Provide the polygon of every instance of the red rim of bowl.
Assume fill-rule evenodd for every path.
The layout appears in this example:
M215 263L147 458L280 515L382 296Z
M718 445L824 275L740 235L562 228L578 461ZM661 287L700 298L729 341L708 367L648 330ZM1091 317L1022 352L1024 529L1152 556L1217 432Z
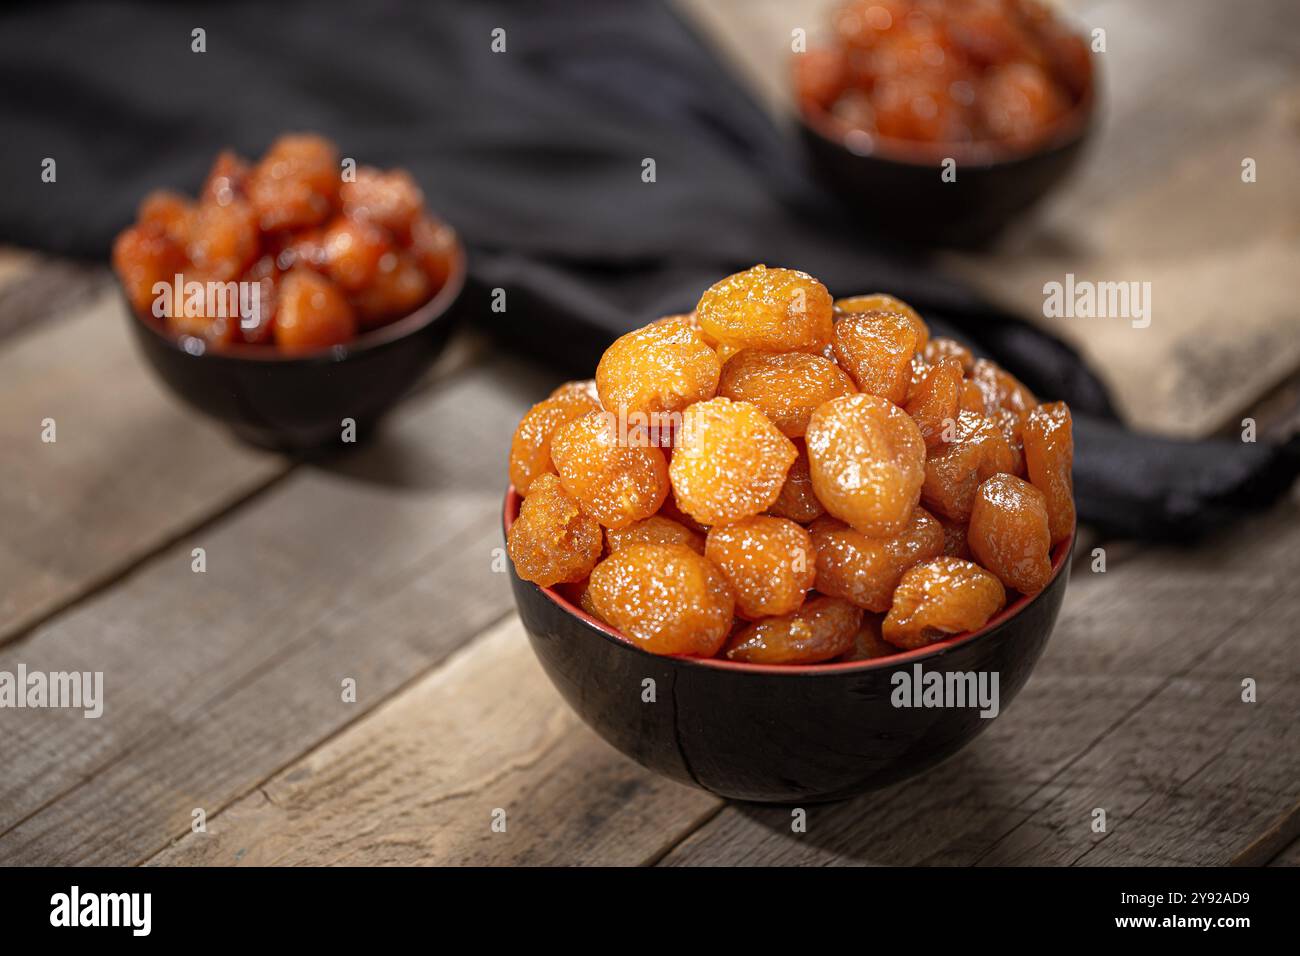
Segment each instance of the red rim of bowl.
M1052 550L1052 573L1041 591L1033 595L1020 595L978 630L957 634L922 647L904 651L890 656L859 661L827 662L811 664L759 664L680 655L656 655L642 648L613 628L588 614L551 588L531 584L556 605L620 645L651 656L669 658L683 663L726 670L772 674L814 675L824 673L841 673L845 671L887 668L935 656L949 649L975 640L1000 626L1039 599L1058 577L1068 560L1077 530L1077 525L1068 537ZM503 525L507 535L517 515L522 499L511 484L504 498Z
M934 143L875 136L859 130L836 118L821 106L803 96L795 80L791 79L798 115L804 124L822 138L854 155L927 168L937 166L946 158L954 158L960 166L977 166L990 167L1018 162L1065 146L1080 139L1087 131L1094 113L1097 62L1092 56L1092 75L1085 90L1068 111L1051 124L1049 132L1028 148L1012 147L994 139L964 143ZM860 132L865 142L872 144L871 149L856 149L849 144L849 137L856 132Z
M349 357L392 342L421 330L446 313L463 291L467 275L467 255L459 233L449 225L454 240L452 267L444 284L429 300L407 315L360 334L350 342L312 351L292 353L280 352L275 346L239 344L192 352L183 345L183 338L169 334L153 316L142 316L127 302L127 311L133 319L173 349L196 358L242 359L273 364L326 364L342 361Z

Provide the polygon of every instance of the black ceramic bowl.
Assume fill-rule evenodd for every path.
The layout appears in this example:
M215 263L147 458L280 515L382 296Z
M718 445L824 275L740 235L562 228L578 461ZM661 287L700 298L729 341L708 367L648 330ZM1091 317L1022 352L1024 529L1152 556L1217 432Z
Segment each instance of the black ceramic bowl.
M998 674L998 707L1004 710L1025 683L1051 633L1065 594L1073 537L1053 550L1053 576L1039 595L1014 601L980 630L883 659L802 666L774 666L654 655L642 650L556 593L520 579L510 567L517 608L534 650L549 678L582 719L613 746L651 770L731 799L773 803L804 803L841 799L913 776L960 750L993 720L979 715L979 708L895 707L895 674L974 672ZM507 532L517 513L520 499L511 487L505 499L504 526ZM647 679L654 680L655 703L643 702Z
M405 317L358 336L353 342L302 355L285 355L268 346L245 345L205 350L201 341L170 335L156 318L139 316L128 304L129 321L145 358L172 391L195 409L230 426L239 437L258 446L301 453L341 445L345 419L353 419L359 439L369 434L371 427L426 371L449 338L467 275L464 248L457 239L453 267L445 284L431 300Z
M1092 123L1094 97L1091 88L1038 146L1029 151L1014 151L998 143L928 144L876 139L861 130L854 130L814 104L800 98L800 131L815 171L830 188L887 237L917 244L970 246L988 240L1052 189L1073 168L1086 142ZM941 178L942 162L949 157L955 160L956 181L946 182Z

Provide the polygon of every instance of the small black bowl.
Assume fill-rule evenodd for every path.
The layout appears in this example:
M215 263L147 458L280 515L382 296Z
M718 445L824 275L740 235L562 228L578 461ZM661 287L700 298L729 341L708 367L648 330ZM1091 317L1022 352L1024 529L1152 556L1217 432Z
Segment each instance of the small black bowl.
M378 419L417 382L443 348L453 328L466 279L466 255L457 238L453 266L444 286L426 303L407 316L358 336L354 341L317 352L287 356L268 346L242 345L206 350L200 340L170 335L157 319L141 316L127 303L130 324L147 361L175 394L197 410L230 426L241 439L261 447L292 452L318 451L330 446L343 447L344 419L355 421L357 438L364 438Z
M875 139L861 130L854 130L814 104L800 99L799 130L817 175L886 237L921 245L973 246L987 241L1051 190L1075 165L1089 136L1094 109L1091 88L1038 146L1028 151L1015 151L996 143L927 144ZM940 178L945 158L954 159L956 179L949 183Z
M1074 537L1053 549L1053 576L1041 593L1015 600L979 631L958 635L922 648L875 660L798 666L779 666L654 655L639 648L556 593L520 579L511 567L510 575L518 610L534 651L552 682L583 720L613 746L651 770L726 798L767 803L806 803L842 799L914 776L964 747L994 719L981 717L978 708L896 707L891 701L906 673L915 685L917 674L998 673L998 708L1004 708L1025 684L1050 635L1063 600ZM506 495L503 523L507 533L518 511L520 499L512 487ZM653 685L654 701L644 699Z

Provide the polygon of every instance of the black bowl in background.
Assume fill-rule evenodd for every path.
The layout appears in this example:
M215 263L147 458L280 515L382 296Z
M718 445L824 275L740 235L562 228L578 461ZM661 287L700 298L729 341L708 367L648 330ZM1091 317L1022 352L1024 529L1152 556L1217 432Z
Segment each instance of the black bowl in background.
M1075 165L1087 140L1094 112L1091 89L1057 124L1041 145L1028 152L1017 152L995 143L925 144L873 139L869 134L852 129L813 104L800 100L799 128L814 170L831 190L888 239L923 245L971 246L986 242L1050 191ZM955 159L955 181L945 182L941 177L943 159Z
M1003 710L1025 684L1050 635L1063 600L1073 537L1053 550L1053 576L1040 594L1015 600L981 630L878 660L798 666L761 665L654 655L639 648L556 593L520 579L511 565L511 580L517 607L531 644L548 677L581 718L614 747L651 770L726 798L767 803L806 803L842 799L914 776L963 748L995 718L981 718L978 710L893 707L894 675L921 666L924 672L996 672L999 676L999 707ZM507 532L518 512L520 499L512 487L506 495L503 523ZM655 703L643 702L647 679L654 681Z
M293 452L317 451L330 446L343 447L344 419L355 421L358 439L366 437L377 420L420 379L445 345L454 325L466 278L466 255L458 239L453 267L445 284L429 301L408 316L362 334L350 343L302 355L287 355L267 346L246 345L206 350L198 340L174 337L155 319L138 315L127 302L130 323L146 360L176 395L199 411L228 425L242 439L260 447Z

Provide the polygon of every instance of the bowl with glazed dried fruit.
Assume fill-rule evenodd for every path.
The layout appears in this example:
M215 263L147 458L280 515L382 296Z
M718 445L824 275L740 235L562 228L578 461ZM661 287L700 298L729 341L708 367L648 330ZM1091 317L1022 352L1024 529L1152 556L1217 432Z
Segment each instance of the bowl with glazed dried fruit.
M313 135L286 135L275 142L259 162L250 164L228 152L219 155L196 200L162 190L142 201L137 221L117 236L112 257L137 341L146 360L178 397L255 445L292 451L317 450L365 438L373 425L426 371L450 336L466 276L466 254L454 230L425 211L422 192L406 172L361 167L343 179L333 143Z
M906 778L955 753L995 718L1023 686L1049 637L1064 595L1074 531L1071 420L1064 403L1042 403L1012 375L949 339L933 338L915 309L883 293L834 300L821 283L801 272L759 266L715 283L691 314L665 317L616 340L601 359L594 380L565 383L527 412L512 439L503 520L516 603L534 651L557 688L584 720L614 746L653 770L729 798L767 802L833 801Z
M1064 21L1033 0L976 4L954 0L889 0L848 0L835 8L827 40L793 56L793 80L802 137L814 170L862 216L886 227L889 235L919 242L962 245L983 242L1049 192L1075 165L1088 138L1094 111L1094 67L1087 42Z

